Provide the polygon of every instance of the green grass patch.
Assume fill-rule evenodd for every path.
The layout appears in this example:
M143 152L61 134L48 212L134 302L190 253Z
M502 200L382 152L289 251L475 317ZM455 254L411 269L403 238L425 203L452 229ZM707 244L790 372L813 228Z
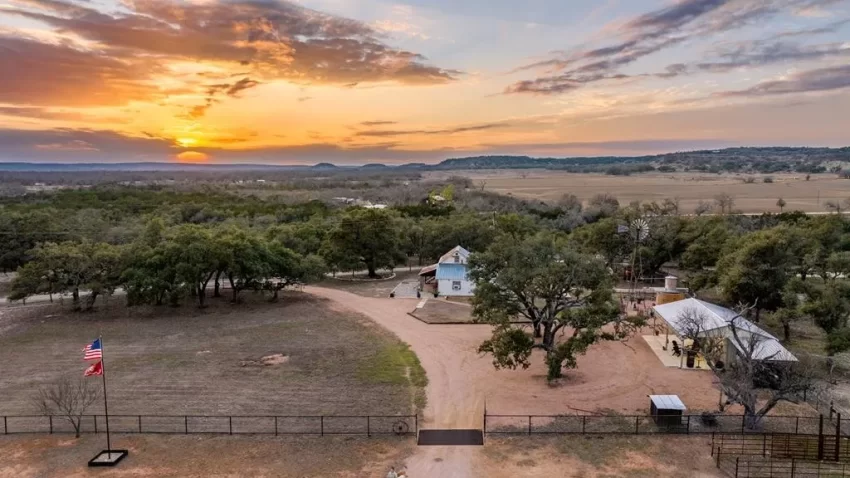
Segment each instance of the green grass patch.
M427 383L427 378L418 358L407 344L401 343L383 345L374 355L363 360L358 370L358 377L365 382L374 383L398 385L410 384L416 387L425 387Z

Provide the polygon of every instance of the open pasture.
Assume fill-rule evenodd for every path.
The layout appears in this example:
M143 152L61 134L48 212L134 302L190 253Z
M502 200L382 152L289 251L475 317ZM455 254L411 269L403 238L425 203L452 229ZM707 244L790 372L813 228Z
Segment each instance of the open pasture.
M834 174L811 175L809 182L802 173L787 174L753 175L755 182L745 183L746 174L670 173L637 174L629 176L616 176L600 174L580 174L546 170L482 170L432 174L442 177L454 175L470 177L477 188L502 194L509 194L517 197L554 202L564 194L573 194L585 202L599 193L608 193L617 197L622 205L634 201L662 201L666 199L678 199L681 213L692 214L700 201L712 202L715 196L722 193L732 196L735 201L734 209L747 213L779 212L776 202L781 196L786 202L785 211L798 210L806 212L825 212L824 203L829 200L843 200L850 197L850 180L840 179ZM768 176L772 177L773 183L764 183L763 179Z

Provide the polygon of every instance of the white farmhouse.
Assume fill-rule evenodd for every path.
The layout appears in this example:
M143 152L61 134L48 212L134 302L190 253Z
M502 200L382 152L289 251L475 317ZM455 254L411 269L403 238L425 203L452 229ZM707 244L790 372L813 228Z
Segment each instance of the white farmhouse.
M472 296L474 292L474 283L467 277L468 260L470 252L461 246L457 246L439 258L438 263L423 268L419 274L424 285L431 284L441 297L465 297Z

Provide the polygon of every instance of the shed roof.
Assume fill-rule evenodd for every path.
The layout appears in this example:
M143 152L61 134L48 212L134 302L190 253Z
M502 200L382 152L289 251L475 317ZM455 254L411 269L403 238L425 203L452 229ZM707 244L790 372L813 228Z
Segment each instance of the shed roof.
M438 264L431 264L433 265L426 266L421 269L419 273L420 277L422 275L427 275L430 273L433 275L436 271Z
M672 410L681 410L683 411L687 409L683 402L679 398L677 395L650 395L651 402L654 404L657 409Z

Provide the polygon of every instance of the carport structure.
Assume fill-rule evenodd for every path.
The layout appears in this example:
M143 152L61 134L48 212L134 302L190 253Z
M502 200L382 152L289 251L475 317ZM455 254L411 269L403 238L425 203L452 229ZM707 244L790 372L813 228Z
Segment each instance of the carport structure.
M754 360L776 362L797 362L796 357L783 347L777 338L743 317L734 310L694 298L690 298L652 307L655 315L664 322L664 340L662 350L671 354L676 353L674 349L679 348L680 369L685 363L690 368L699 366L701 360L705 361L700 352L700 341L704 344L708 341L719 341L723 352L715 355L715 365L722 369L723 362L728 363L737 360L739 355L750 354Z

